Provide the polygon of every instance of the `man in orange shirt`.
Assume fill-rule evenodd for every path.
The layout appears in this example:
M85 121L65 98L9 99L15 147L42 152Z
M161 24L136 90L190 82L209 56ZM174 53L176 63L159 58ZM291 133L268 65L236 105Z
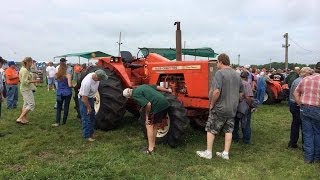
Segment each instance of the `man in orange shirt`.
M79 75L80 75L82 69L81 65L77 63L74 67L74 71L75 75L74 78L77 82L80 77Z
M5 73L6 81L7 99L7 109L12 109L17 108L18 96L18 89L19 77L18 72L16 69L16 65L14 61L9 61L8 64L9 67L6 69Z

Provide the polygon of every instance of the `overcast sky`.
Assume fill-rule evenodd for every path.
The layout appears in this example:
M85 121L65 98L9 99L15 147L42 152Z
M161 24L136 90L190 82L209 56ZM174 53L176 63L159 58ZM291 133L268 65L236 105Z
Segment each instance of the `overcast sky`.
M100 0L12 0L1 2L0 21L0 55L6 59L11 59L19 61L26 56L30 56L39 61L46 61L51 59L55 56L70 53L99 50L114 55L118 54L117 42L119 37L119 32L122 32L122 50L129 50L135 55L140 47L175 47L175 21L181 21L182 38L186 43L186 48L210 47L218 53L224 52L229 54L232 62L237 64L237 55L240 54L240 64L262 64L269 63L270 58L274 61L284 61L284 49L282 45L285 41L283 34L289 32L289 62L294 62L311 64L320 60L320 0L225 0L221 1L205 0Z

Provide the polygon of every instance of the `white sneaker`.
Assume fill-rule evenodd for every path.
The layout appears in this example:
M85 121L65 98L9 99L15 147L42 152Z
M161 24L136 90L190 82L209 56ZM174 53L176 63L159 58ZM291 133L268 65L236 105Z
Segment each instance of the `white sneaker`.
M53 125L52 123L52 127L58 127L60 125L58 123L54 123Z
M216 154L217 156L222 158L223 159L229 160L229 155L227 154L223 154L223 152L216 152Z
M196 151L196 154L201 157L204 158L208 159L212 159L212 152L210 152L206 150L204 151Z
M96 140L94 139L90 137L90 138L85 139L89 142L94 142Z

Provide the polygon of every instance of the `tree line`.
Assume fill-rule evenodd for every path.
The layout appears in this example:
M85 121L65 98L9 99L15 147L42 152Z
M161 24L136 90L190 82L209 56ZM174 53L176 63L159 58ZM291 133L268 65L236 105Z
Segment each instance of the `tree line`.
M283 62L273 62L270 64L271 63L259 65L252 64L251 67L255 67L259 69L265 68L268 69L274 68L275 69L284 69L285 67L285 63ZM300 67L300 68L308 66L309 67L313 69L315 65L316 64L312 64L306 65L308 64L292 63L288 63L288 69L292 70L293 69L295 68L293 67ZM239 66L234 64L233 66L235 67Z

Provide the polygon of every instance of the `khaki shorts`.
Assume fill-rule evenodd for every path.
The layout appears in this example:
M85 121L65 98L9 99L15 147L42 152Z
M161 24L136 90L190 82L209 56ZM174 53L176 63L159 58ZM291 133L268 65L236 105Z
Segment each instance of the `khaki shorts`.
M234 118L230 117L219 117L215 111L210 109L209 114L205 129L206 131L211 133L214 134L218 134L221 130L225 133L232 133L234 128L234 122L235 122Z
M28 90L24 91L21 91L21 93L23 97L24 102L23 104L23 108L33 111L35 107L35 103L34 96L32 90Z

